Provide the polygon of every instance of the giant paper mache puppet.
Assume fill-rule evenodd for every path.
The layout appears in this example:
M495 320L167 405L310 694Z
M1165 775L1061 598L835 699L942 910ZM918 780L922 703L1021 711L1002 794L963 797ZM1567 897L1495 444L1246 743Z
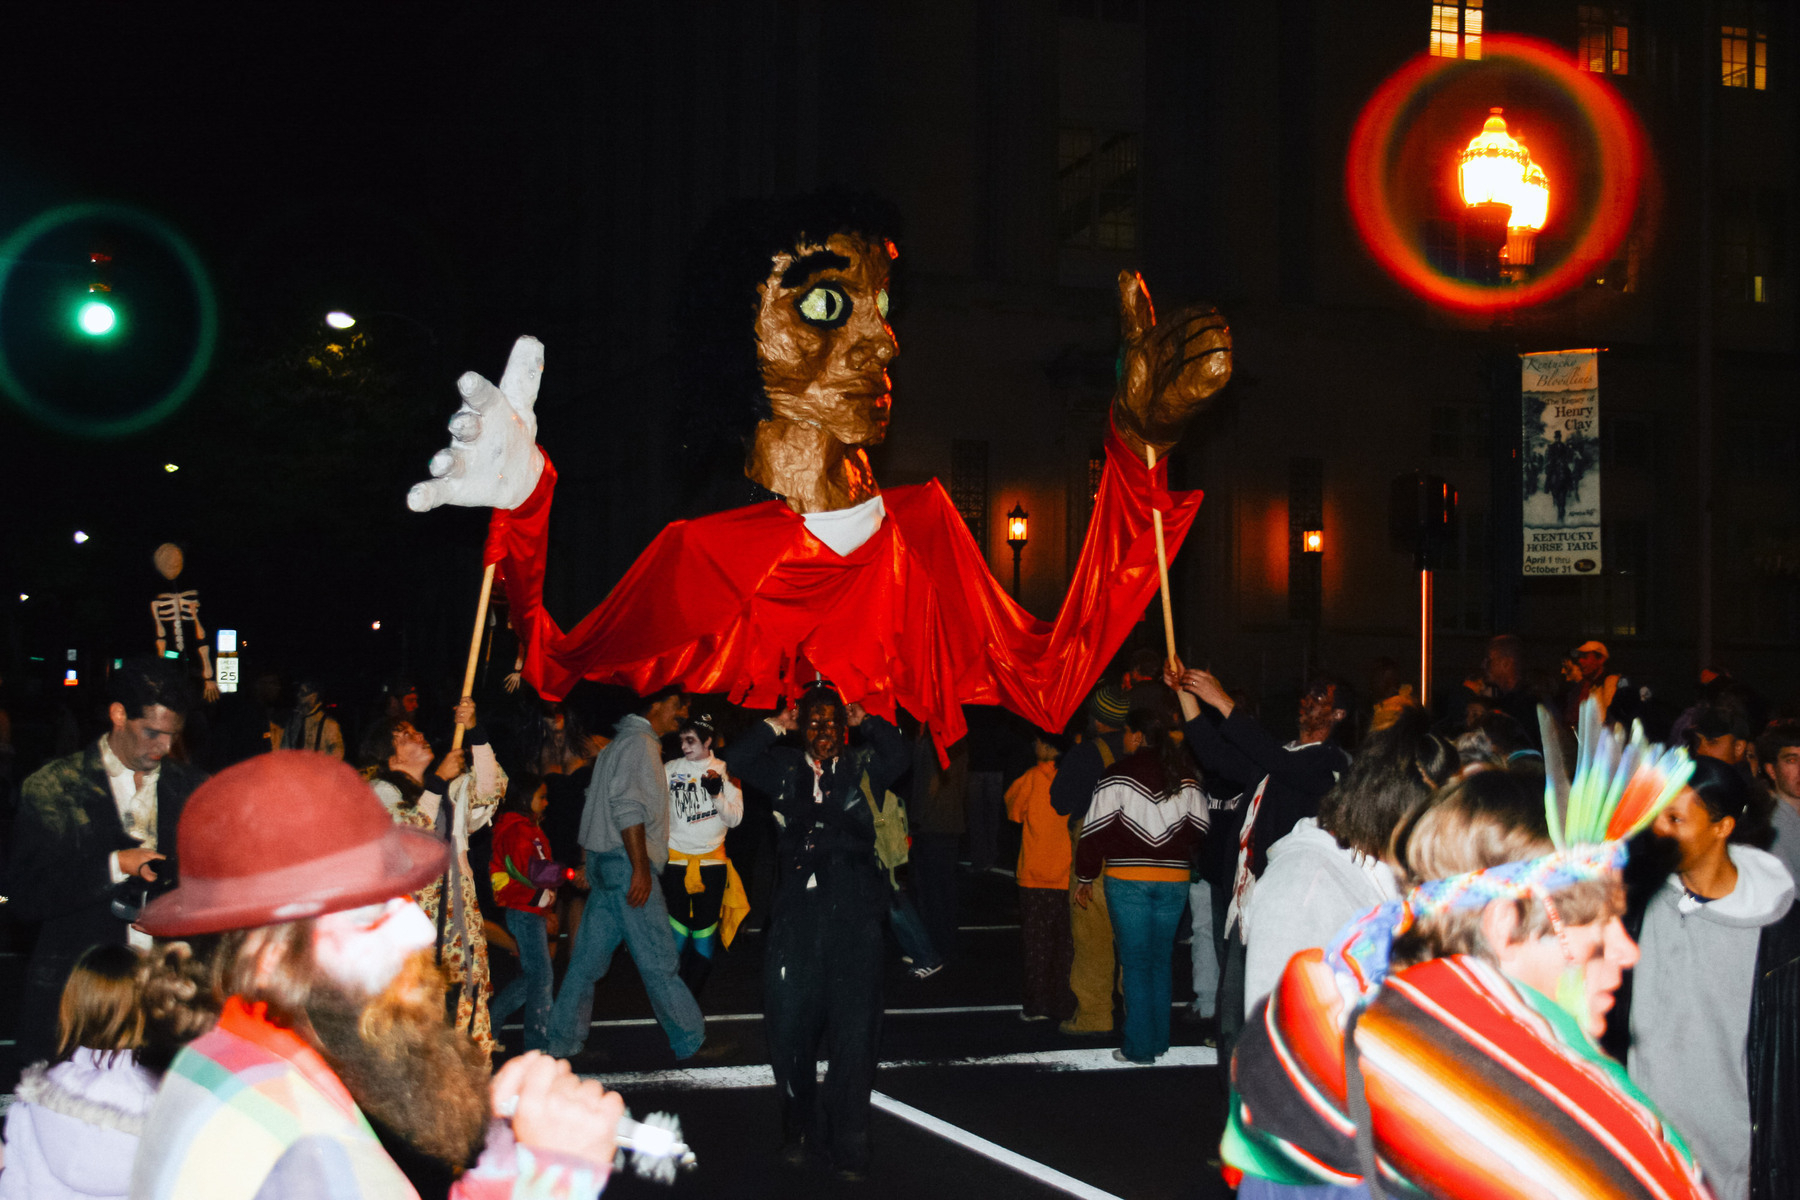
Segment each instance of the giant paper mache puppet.
M647 692L672 683L754 707L770 708L820 673L848 700L890 719L899 703L931 727L941 748L964 735L962 704L1001 704L1042 728L1062 728L1158 589L1151 509L1160 508L1171 556L1193 522L1202 494L1166 491L1165 454L1231 373L1231 334L1217 310L1193 306L1158 324L1141 277L1120 273L1122 349L1100 490L1068 595L1053 623L1031 617L998 583L939 482L881 490L864 449L885 439L892 401L887 368L899 351L887 319L889 277L897 257L890 208L865 196L826 193L741 208L708 244L726 301L747 325L702 351L721 364L720 378L744 380L745 474L770 499L667 525L597 609L565 632L542 605L549 515L557 472L536 441L535 405L545 348L531 336L518 339L498 387L471 371L457 381L464 402L449 423L452 439L407 498L417 512L443 504L494 507L484 558L503 574L526 677L545 698L559 699L583 677Z

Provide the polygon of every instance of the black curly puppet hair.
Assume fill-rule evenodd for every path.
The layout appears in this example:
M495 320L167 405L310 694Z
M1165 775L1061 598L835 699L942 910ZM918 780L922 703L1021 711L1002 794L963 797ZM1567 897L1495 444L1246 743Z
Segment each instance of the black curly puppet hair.
M901 223L897 209L885 199L869 192L829 189L798 196L741 200L717 211L697 236L689 252L682 299L678 312L682 391L690 450L721 451L741 465L744 449L758 422L771 416L758 365L755 326L759 286L769 277L772 257L802 245L819 245L835 234L857 235L874 244L900 239Z

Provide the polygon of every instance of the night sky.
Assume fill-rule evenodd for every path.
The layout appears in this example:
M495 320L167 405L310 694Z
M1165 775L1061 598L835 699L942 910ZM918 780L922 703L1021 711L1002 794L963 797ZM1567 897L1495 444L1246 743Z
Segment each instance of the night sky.
M276 9L215 19L171 18L135 7L63 5L11 16L0 67L0 234L66 204L115 203L164 223L193 247L218 304L217 338L204 378L179 413L138 433L102 438L63 435L7 406L0 417L0 462L10 518L0 555L0 595L33 594L0 622L0 656L13 668L66 643L98 659L148 640L149 551L165 539L184 543L212 625L235 624L283 666L365 677L399 668L398 618L410 610L413 639L447 636L437 592L453 589L458 612L482 514L451 513L424 530L399 502L441 437L456 375L502 353L516 327L488 337L475 297L495 243L500 187L482 153L495 131L530 117L509 107L505 73L509 27L492 13L449 5ZM199 347L201 298L156 226L111 213L66 224L31 242L0 299L0 328L12 372L56 411L107 422L142 411L181 377ZM89 249L113 253L107 279L127 320L105 346L72 332L69 297L90 281ZM351 341L319 320L336 307L363 315ZM370 637L369 622L383 618L389 637Z

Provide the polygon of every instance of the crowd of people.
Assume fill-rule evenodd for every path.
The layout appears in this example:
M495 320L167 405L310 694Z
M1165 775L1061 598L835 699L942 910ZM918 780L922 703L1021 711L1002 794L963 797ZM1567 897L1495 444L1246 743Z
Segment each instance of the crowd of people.
M182 737L203 704L192 680L159 659L128 660L111 674L104 732L23 780L8 843L8 914L37 925L18 1019L25 1073L7 1121L0 1196L219 1196L594 1195L606 1181L621 1104L563 1062L587 1048L596 992L623 942L677 1063L716 1058L701 1001L712 971L752 913L762 929L762 1000L785 1159L866 1176L888 936L921 983L958 959L957 910L971 873L1011 873L1018 888L1021 1019L1107 1045L1121 1064L1152 1065L1169 1052L1175 1013L1220 1051L1230 1116L1220 1162L1241 1196L1530 1194L1551 1173L1584 1194L1774 1197L1800 1193L1800 1165L1781 1134L1800 1119L1800 914L1800 727L1726 674L1708 673L1693 705L1676 711L1614 672L1598 641L1572 649L1558 680L1528 671L1522 642L1503 635L1436 713L1378 669L1366 701L1338 677L1308 679L1291 713L1262 710L1213 675L1142 651L1100 682L1069 729L1035 730L1004 714L971 714L970 735L951 747L862 710L821 680L765 719L668 688L630 699L591 735L574 706L521 692L434 708L401 684L354 743L319 682L302 681L252 754L207 776ZM503 1023L519 1015L525 1051L494 1070Z

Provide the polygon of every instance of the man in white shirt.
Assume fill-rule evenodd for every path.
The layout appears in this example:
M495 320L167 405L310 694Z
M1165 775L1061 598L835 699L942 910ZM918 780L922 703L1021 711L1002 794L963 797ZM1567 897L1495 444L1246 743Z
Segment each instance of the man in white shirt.
M14 830L8 886L9 914L20 920L41 922L21 1004L19 1039L25 1062L54 1057L58 1006L63 988L77 958L93 944L149 944L149 937L129 927L147 897L175 884L175 832L185 800L206 776L192 766L168 759L193 700L187 678L171 663L144 657L127 661L108 681L110 729L93 744L44 766L24 782Z

